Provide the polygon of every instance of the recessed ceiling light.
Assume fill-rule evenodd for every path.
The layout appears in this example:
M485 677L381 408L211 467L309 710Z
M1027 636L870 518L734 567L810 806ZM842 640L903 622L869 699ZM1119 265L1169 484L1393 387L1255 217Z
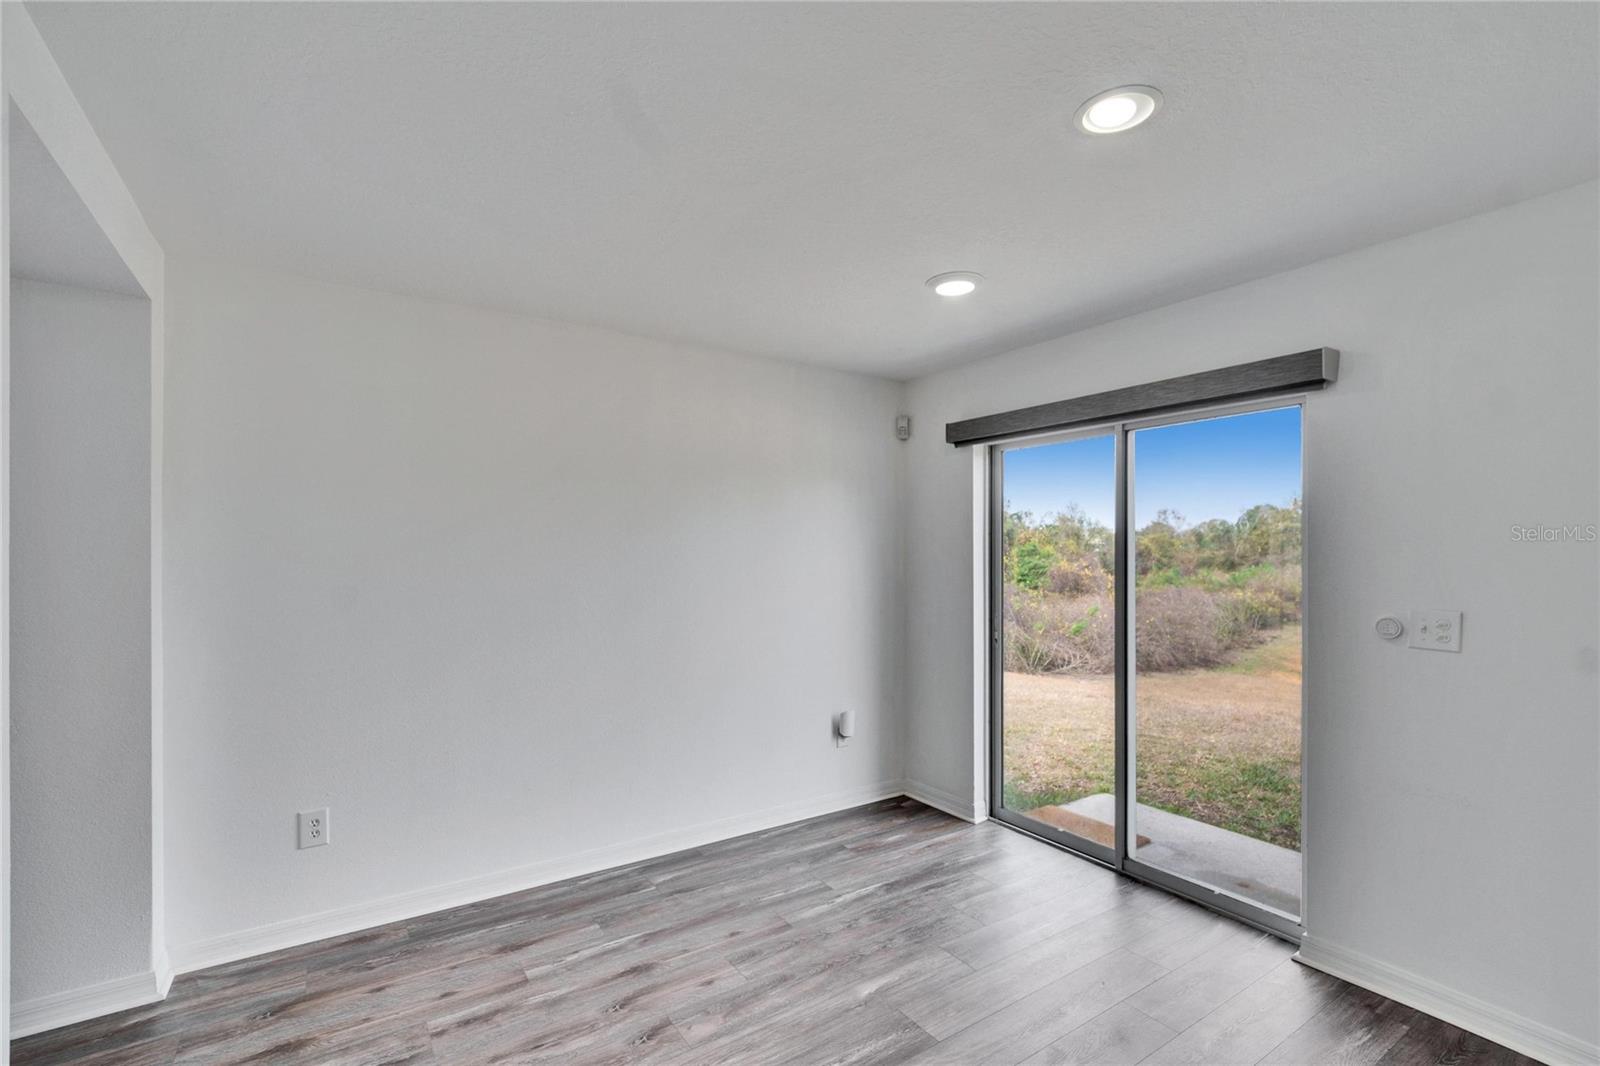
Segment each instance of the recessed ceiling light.
M1157 89L1147 86L1125 86L1101 93L1089 99L1078 109L1075 118L1080 128L1091 134L1115 133L1131 129L1149 119L1161 105L1162 95Z
M955 271L940 274L928 279L926 283L936 294L945 297L959 297L972 293L983 279L981 275L973 272Z

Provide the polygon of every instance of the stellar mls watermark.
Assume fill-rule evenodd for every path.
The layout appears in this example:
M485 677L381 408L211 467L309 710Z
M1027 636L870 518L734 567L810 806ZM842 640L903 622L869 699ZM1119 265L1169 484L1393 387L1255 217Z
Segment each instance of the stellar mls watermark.
M1512 542L1543 543L1573 542L1584 543L1592 543L1600 538L1600 527L1595 524L1575 525L1513 525L1510 528Z

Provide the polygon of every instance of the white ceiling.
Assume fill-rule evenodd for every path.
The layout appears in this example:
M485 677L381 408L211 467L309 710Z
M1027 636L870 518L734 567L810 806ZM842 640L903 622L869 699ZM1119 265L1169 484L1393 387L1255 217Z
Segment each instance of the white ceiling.
M8 154L11 183L10 271L13 276L135 296L146 295L25 117L9 102Z
M315 278L502 308L903 378L1595 178L1600 152L1597 4L1369 4L248 4L30 3L29 8L158 237L171 250L236 258ZM1093 138L1070 127L1073 110L1093 92L1126 82L1157 85L1167 106L1133 133ZM923 279L949 269L988 275L977 295L954 303L930 295Z

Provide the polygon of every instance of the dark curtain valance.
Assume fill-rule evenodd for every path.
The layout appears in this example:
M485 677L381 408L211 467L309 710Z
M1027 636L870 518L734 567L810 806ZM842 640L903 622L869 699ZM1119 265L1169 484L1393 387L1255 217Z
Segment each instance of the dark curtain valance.
M1337 380L1339 351L1326 347L1237 365L951 423L946 425L946 441L955 446L973 445L1021 435L1069 429L1076 426L1138 418L1200 404L1250 399L1285 392L1321 389Z

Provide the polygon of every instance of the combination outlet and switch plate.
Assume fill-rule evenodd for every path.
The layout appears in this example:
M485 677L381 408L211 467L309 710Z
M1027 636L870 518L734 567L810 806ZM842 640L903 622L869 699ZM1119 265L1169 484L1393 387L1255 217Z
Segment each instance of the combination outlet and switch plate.
M327 845L330 841L329 808L322 808L316 810L299 812L297 816L298 834L298 848L303 849Z
M1459 653L1461 649L1462 612L1442 610L1418 610L1411 613L1409 646L1413 648Z

